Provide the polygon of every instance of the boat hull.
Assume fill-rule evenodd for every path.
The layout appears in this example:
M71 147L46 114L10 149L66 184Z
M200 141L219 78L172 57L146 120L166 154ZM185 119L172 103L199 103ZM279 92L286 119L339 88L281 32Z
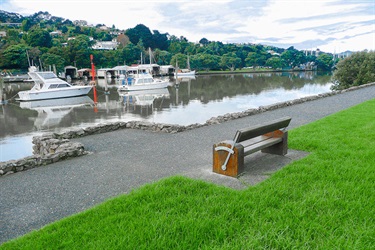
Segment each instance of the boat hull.
M156 83L144 84L127 85L123 85L119 86L118 91L121 92L133 91L148 90L158 89L167 88L170 84L170 83L165 81L165 82Z
M29 101L40 100L53 99L70 97L74 97L87 95L92 88L92 86L74 86L72 87L66 88L62 88L43 90L37 90L21 91L18 93L19 99L19 101Z
M175 76L175 78L186 77L195 77L196 71L194 70L195 71L183 72L178 72L174 74Z

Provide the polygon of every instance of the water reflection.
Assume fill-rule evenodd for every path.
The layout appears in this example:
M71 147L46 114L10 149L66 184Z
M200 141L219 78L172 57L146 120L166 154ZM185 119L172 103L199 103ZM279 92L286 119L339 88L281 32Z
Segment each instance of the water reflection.
M62 119L71 112L73 108L85 105L92 107L94 104L93 100L87 96L81 96L79 97L63 98L59 99L45 100L36 101L20 102L20 107L23 109L28 109L37 111L38 114L34 122L34 127L38 130L42 130L51 128L58 127Z
M139 114L143 117L146 117L152 114L154 110L157 111L161 111L162 110L164 100L169 100L170 96L169 90L166 88L161 89L145 90L139 91L135 91L124 93L119 94L120 98L120 102L122 102L124 106L124 112L130 112L134 114Z
M275 73L197 76L194 78L170 79L174 86L162 90L133 93L119 95L115 88L118 83L115 79L98 79L97 98L95 99L92 90L87 97L62 99L37 102L14 102L0 106L0 161L13 159L9 151L16 137L21 144L32 143L29 139L21 139L49 131L59 131L73 127L85 127L107 122L139 120L161 123L169 123L185 125L196 123L203 123L212 117L229 113L243 111L247 109L331 91L330 74L318 75L313 72L301 72L297 73ZM9 97L16 95L18 91L32 88L31 83L5 85L4 93ZM97 99L97 104L92 101Z

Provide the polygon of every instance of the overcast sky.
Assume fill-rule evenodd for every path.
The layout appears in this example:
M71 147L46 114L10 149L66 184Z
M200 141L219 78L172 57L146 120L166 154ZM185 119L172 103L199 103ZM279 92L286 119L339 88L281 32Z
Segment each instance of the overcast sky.
M144 24L152 30L157 30L162 33L185 37L191 42L197 42L202 38L206 38L211 41L217 41L233 43L257 43L285 48L293 46L297 49L319 49L326 52L337 53L349 50L354 51L375 50L375 0L217 0L213 1L195 0L137 0L131 1L123 0L0 0L2 10L28 15L41 11L47 11L54 16L62 17L72 20L85 20L92 24L103 24L121 29L133 28L138 24Z

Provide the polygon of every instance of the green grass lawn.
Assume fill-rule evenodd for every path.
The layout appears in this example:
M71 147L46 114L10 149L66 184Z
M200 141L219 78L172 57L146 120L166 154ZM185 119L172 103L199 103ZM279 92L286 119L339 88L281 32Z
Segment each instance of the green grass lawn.
M87 211L64 219L2 245L0 249L191 249L375 249L375 99L289 132L289 144L290 148L312 152L309 156L293 163L274 174L267 180L253 187L240 191L178 176L162 180L142 187L128 194L107 201Z

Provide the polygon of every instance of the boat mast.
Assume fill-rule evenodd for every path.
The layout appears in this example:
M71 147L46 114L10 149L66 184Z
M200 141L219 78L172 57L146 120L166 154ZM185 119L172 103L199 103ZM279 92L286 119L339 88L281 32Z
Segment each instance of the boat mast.
M189 55L187 55L187 67L189 70L190 71L191 70L190 67Z
M175 71L176 83L178 86L178 61L176 57L176 67Z
M29 55L27 50L26 49L26 53L28 61L29 69L31 67Z
M152 55L151 52L152 54L151 49L149 46L149 54L150 66L151 68L152 60Z

